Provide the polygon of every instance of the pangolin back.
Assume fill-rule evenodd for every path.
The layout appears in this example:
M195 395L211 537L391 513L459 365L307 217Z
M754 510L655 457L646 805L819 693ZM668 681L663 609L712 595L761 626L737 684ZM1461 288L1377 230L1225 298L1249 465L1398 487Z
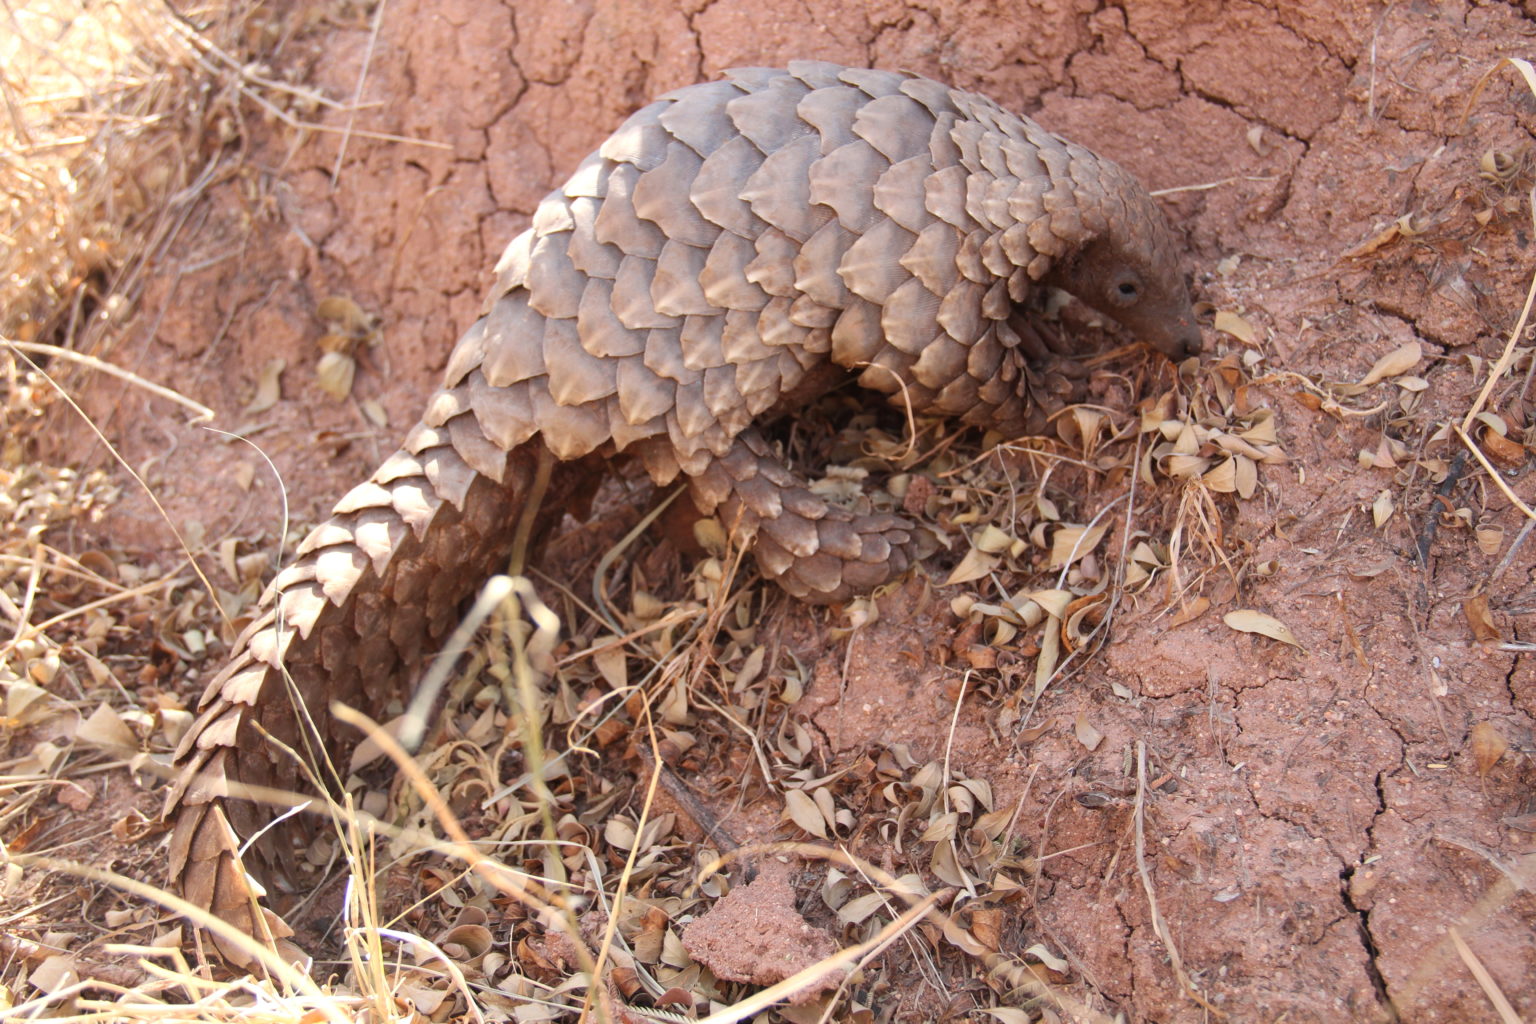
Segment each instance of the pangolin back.
M462 601L505 563L517 522L542 461L557 460L539 516L546 528L592 486L600 459L636 454L659 484L686 473L701 511L721 510L751 535L762 571L807 601L841 601L907 568L909 525L893 516L855 515L814 495L753 429L757 418L791 409L847 375L907 406L1010 432L1022 426L1026 410L1021 339L1025 303L1043 282L1077 293L1175 357L1199 347L1174 241L1150 197L1116 166L981 97L911 75L798 61L784 70L746 69L668 94L637 112L538 206L531 226L505 250L486 310L452 351L441 387L398 453L343 499L266 591L259 615L202 698L199 716L176 754L182 771L169 797L171 878L185 896L252 934L287 935L287 927L254 899L238 851L274 814L252 791L310 789L293 757L318 742L335 758L356 740L330 722L332 699L377 713L406 690L420 661L452 626ZM268 830L243 859L263 886L290 872L297 828ZM220 945L228 959L249 962L237 948Z

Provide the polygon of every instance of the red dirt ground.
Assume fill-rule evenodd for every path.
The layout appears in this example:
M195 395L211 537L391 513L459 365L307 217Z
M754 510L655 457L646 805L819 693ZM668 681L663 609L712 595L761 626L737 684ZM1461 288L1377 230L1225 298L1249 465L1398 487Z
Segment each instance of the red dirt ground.
M1009 916L1008 944L1046 944L1102 1009L1142 1022L1212 1019L1184 994L1154 924L1133 851L1134 750L1144 743L1151 777L1144 826L1151 883L1184 969L1213 1005L1239 1021L1489 1021L1495 1012L1453 943L1454 928L1521 1015L1536 1019L1536 897L1530 892L1535 773L1536 660L1475 639L1462 606L1481 592L1504 640L1530 639L1536 544L1503 563L1524 518L1469 459L1442 488L1443 470L1465 450L1435 432L1470 408L1518 315L1533 266L1528 208L1536 105L1512 72L1498 74L1462 125L1473 83L1499 58L1531 52L1536 24L1520 5L1200 2L867 2L694 0L663 8L628 0L395 0L373 41L364 16L310 11L276 23L276 71L349 99L368 60L360 111L307 113L324 124L434 141L428 146L320 132L302 138L247 116L229 146L246 148L241 172L214 188L110 357L219 409L221 427L247 427L281 471L296 520L312 522L404 435L459 332L473 322L496 255L548 189L645 99L729 67L805 58L909 69L984 93L1125 164L1152 189L1171 189L1165 209L1187 241L1199 299L1254 325L1251 344L1209 330L1206 360L1253 353L1252 404L1274 408L1289 464L1264 467L1254 499L1221 502L1224 553L1241 572L1203 580L1213 610L1177 626L1159 585L1120 611L1110 643L1074 677L1047 690L1029 723L1053 726L1020 736L1016 696L1032 687L1033 663L1008 646L968 693L947 746L964 661L949 656L954 591L912 583L882 600L880 621L843 640L829 638L827 613L785 605L772 626L810 671L800 717L826 770L905 742L919 763L949 755L956 774L991 782L995 807L1021 806L1016 835L1040 871ZM136 391L102 387L82 400L178 519L260 546L277 537L277 495L255 455L176 421ZM346 294L381 321L382 343L362 350L354 397L382 403L387 428L314 387L321 298ZM1423 343L1423 394L1404 412L1393 384L1351 400L1371 416L1321 409L1300 381L1359 381L1377 359L1410 339ZM882 1020L938 1020L959 1012L893 949L875 1006ZM170 552L159 516L132 496L112 509L94 543L128 551ZM1220 616L1253 607L1287 622L1299 647L1228 629ZM1528 432L1536 400L1518 372L1487 407ZM1163 481L1136 526L1166 541L1179 495ZM247 416L260 367L285 358L282 402ZM1468 737L1490 723L1513 747L1481 777ZM1504 468L1504 481L1529 505L1536 501L1530 447ZM1455 510L1504 533L1499 549L1485 554ZM1392 468L1361 464L1388 437L1406 446ZM1501 181L1478 173L1490 150L1509 155L1514 170ZM1397 512L1377 529L1370 504L1391 491ZM1081 718L1105 736L1090 752L1073 731ZM795 883L813 892L825 865L808 864ZM257 470L249 491L235 482L239 462ZM1404 215L1413 233L1377 237ZM744 817L771 825L778 803Z

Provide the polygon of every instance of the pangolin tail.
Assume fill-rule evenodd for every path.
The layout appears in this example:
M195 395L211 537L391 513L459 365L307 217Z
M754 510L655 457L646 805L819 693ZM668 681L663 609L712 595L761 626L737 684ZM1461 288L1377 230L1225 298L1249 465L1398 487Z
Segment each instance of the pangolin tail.
M330 703L337 700L379 719L392 701L404 700L425 655L434 651L459 620L461 606L487 576L505 570L521 523L535 538L577 502L594 477L589 467L556 461L538 436L504 454L500 478L470 466L459 454L479 430L472 415L439 429L417 427L402 449L338 503L331 519L312 532L267 590L227 665L212 679L175 757L179 772L165 803L165 816L172 821L168 878L185 899L207 909L246 934L280 942L293 932L269 907L272 886L298 880L294 869L321 817L307 811L282 828L262 831L278 813L315 791L311 778L333 787L360 735L331 718ZM236 967L252 967L251 953L211 933L219 954ZM532 494L542 466L548 479L541 500ZM477 456L490 445L480 437Z

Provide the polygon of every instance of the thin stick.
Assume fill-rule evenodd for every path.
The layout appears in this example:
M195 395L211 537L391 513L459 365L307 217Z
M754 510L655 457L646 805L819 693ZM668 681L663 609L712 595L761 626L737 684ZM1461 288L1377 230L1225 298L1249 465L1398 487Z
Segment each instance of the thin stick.
M17 354L49 383L63 399L82 419L103 444L123 469L143 490L172 533L188 560L191 567L218 608L222 611L222 607L217 600L217 593L211 581L203 571L184 536L147 482L140 476L66 390L50 375L24 352L17 350Z
M193 424L211 420L216 416L213 410L168 388L150 381L99 358L45 343L18 341L0 336L0 342L17 351L71 361L118 378L160 397L184 406L195 414Z
M385 0L381 0L375 9L369 40L355 87L351 103L347 108L347 118L345 128L340 140L331 178L331 188L333 192L337 187L348 145L354 129L357 112L361 107L362 95L372 59L374 55L385 9L387 5Z
M1148 903L1150 917L1154 932L1166 950L1177 979L1187 995L1208 1012L1219 1019L1226 1019L1227 1015L1211 1003L1196 990L1183 967L1180 955L1159 909L1145 855L1145 799L1147 787L1145 741L1137 741L1137 790L1134 808L1135 850L1138 872Z
M1489 372L1487 379L1476 400L1466 413L1461 425L1463 431L1469 430L1476 417L1482 410L1493 388L1514 362L1518 342L1524 333L1536 295L1536 275L1533 275L1522 310L1515 326L1498 361ZM1533 219L1536 219L1536 188L1531 195Z
M1462 428L1455 425L1454 430L1465 445L1486 471L1495 484L1514 505L1529 519L1536 520L1536 511L1524 503L1514 492L1496 469Z
M418 687L405 714L399 736L401 747L414 753L424 737L429 717L450 671L473 640L478 629L514 591L513 577L496 574L486 581L472 607L462 618L433 662L431 668Z
M18 620L18 631L14 638L0 647L0 654L9 653L19 641L41 634L58 625L98 609L152 593L163 588L173 588L186 584L190 578L182 575L160 579L131 589L121 590L105 597L77 606L37 624L26 624L24 616Z
M1503 1024L1522 1024L1522 1019L1500 989L1492 976L1460 935L1455 927L1450 927L1447 932L1458 954L1497 1011Z

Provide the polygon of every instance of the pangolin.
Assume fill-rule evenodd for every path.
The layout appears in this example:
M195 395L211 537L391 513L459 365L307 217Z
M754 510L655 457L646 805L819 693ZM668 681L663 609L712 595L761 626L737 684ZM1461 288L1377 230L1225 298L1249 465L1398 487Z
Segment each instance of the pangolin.
M1026 320L1030 297L1052 285L1095 307L1174 359L1200 349L1176 241L1149 195L1120 167L981 97L910 74L796 61L783 70L749 68L669 93L635 113L538 206L530 226L505 249L484 314L459 340L420 422L370 480L347 493L268 587L230 662L212 679L175 757L181 771L168 795L170 881L184 896L251 934L280 938L292 932L256 898L302 856L303 815L263 831L275 813L253 794L309 789L295 755L322 745L336 759L355 741L326 711L332 699L376 713L406 691L423 657L456 623L461 604L489 574L504 569L518 531L538 533L583 500L608 457L636 455L658 485L685 474L701 513L723 512L752 542L761 572L807 602L840 602L907 569L913 535L903 519L830 506L775 455L753 424L821 393L848 375L899 404L1008 432L1022 428L1028 400L1023 363L1040 340ZM225 958L247 965L245 952L219 941Z

